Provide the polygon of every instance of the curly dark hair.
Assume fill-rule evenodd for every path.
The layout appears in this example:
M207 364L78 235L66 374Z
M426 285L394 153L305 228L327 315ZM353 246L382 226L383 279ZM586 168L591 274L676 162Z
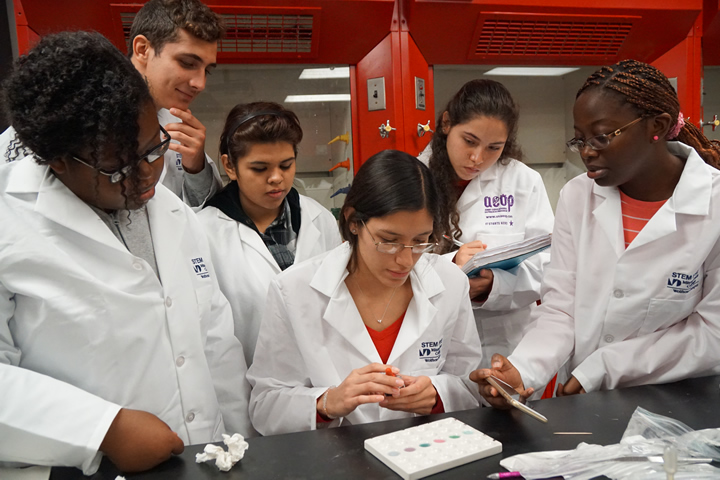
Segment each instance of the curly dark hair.
M668 113L673 120L671 130L676 126L679 120L680 108L679 100L676 92L665 75L656 68L648 64L630 59L621 61L614 65L603 67L589 76L584 85L579 89L576 98L586 91L593 88L606 89L622 97L623 101L633 106L640 116L647 117ZM670 139L680 141L694 148L701 157L710 165L720 169L720 142L708 139L698 127L688 121L680 130L676 137Z
M33 152L37 163L43 164L89 151L85 158L94 165L101 158L114 158L118 169L128 165L137 167L138 153L139 120L142 109L152 106L152 99L147 85L127 57L100 34L80 31L60 33L46 36L27 54L19 59L3 86L3 100L19 141ZM132 193L137 173L136 167L129 177Z
M372 156L361 166L353 180L351 188L347 195L339 217L339 225L342 237L353 247L353 254L348 269L353 272L357 264L356 254L357 234L351 233L351 224L403 211L418 211L425 208L433 218L433 232L430 242L439 242L444 236L450 233L449 217L440 198L440 190L428 167L414 157L404 152L393 150L384 150Z
M509 134L499 160L504 165L513 160L522 161L522 152L517 142L517 126L519 118L519 110L510 93L505 86L496 81L484 79L475 79L464 84L448 103L445 109L440 112L436 124L436 129L431 142L432 153L429 165L440 188L446 208L449 213L454 237L459 238L462 234L459 224L459 214L457 210L457 184L459 179L451 163L447 150L447 141L449 129L456 125L466 123L481 115L498 119L504 123ZM453 245L445 239L441 239L441 251L448 251ZM447 121L443 114L447 111Z
M246 104L237 104L228 114L220 139L219 155L228 155L232 161L233 165L237 166L237 161L246 155L253 144L286 142L292 145L296 156L297 148L303 137L303 132L298 119L295 113L274 102L254 102Z
M224 36L225 30L222 18L199 0L149 0L140 10L135 17L131 26L129 56L133 57L132 44L136 36L141 35L145 36L156 53L160 54L165 44L177 41L180 28L194 36L207 42L216 42Z

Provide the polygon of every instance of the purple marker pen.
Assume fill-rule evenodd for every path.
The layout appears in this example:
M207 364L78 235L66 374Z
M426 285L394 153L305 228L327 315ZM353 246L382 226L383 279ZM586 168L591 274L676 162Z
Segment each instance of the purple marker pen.
M521 473L517 471L513 472L506 472L494 473L487 476L488 479L495 479L493 480L508 478L514 478L521 477Z

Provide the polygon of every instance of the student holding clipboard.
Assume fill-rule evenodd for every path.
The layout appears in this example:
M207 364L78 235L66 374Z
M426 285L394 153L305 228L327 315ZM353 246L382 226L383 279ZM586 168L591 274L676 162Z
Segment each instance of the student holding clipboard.
M474 254L485 249L501 246L552 232L553 214L541 176L521 162L522 154L516 140L519 111L508 90L500 83L490 80L472 80L464 85L449 102L437 121L438 127L430 144L418 158L429 166L445 195L444 203L453 227L453 238L465 244L448 256L461 268ZM476 323L485 354L482 366L489 366L489 357L496 352L507 356L521 339L523 330L530 320L530 312L540 298L540 283L543 266L549 261L549 252L533 255L512 270L485 269L469 281ZM447 241L445 251L452 247Z
M580 153L589 173L571 180L561 191L553 237L552 260L543 277L543 302L534 314L532 326L509 358L497 355L492 358L493 370L479 370L470 375L490 403L504 402L486 380L490 374L502 379L524 396L545 383L563 363L567 365L572 376L558 388L558 396L648 384L666 383L720 372L720 180L718 143L709 141L697 127L683 119L677 94L667 78L658 69L632 59L596 71L578 91L573 111L575 135L566 145Z

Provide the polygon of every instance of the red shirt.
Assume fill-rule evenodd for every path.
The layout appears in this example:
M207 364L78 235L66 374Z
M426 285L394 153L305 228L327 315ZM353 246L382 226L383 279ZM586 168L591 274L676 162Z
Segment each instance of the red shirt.
M386 364L389 357L404 319L405 313L403 313L393 324L381 331L374 330L366 326L368 332L383 363ZM441 399L437 393L436 398L436 403L431 412L432 414L439 413L444 413L444 407ZM316 422L321 423L327 423L331 421L323 418L318 412L316 415Z
M620 190L621 206L625 244L626 249L652 217L662 206L667 201L647 202L634 199L626 195Z

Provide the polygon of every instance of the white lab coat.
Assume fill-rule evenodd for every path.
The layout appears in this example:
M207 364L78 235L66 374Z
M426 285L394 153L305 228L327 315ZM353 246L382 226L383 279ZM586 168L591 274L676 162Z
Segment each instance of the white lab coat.
M207 242L194 213L161 184L147 206L160 280L146 261L131 254L89 206L78 198L44 166L37 165L32 155L21 161L0 165L0 330L0 462L77 466L86 474L95 472L100 462L99 446L120 407L149 411L168 424L187 445L219 440L221 432L252 432L246 410L250 387L244 382L245 364L241 345L233 335L231 309L218 287Z
M642 384L663 383L720 372L720 172L704 163L693 149L679 142L668 142L668 148L674 155L687 159L680 179L671 197L650 220L626 250L624 241L619 190L615 187L602 187L584 175L571 180L561 192L553 236L552 259L543 279L543 304L534 312L532 325L509 359L520 371L526 387L542 387L568 358L570 370L586 391L618 388Z
M189 205L187 193L184 184L184 177L185 173L182 164L182 154L169 149L164 156L164 168L160 179L160 183L169 189ZM11 126L0 135L0 163L7 161L6 152L15 136L15 129ZM213 184L200 206L204 204L219 188L223 184L217 167L211 158L206 154L206 160L213 173ZM165 109L160 109L157 113L159 123L164 127L170 123L180 122L180 119L170 114L169 110ZM174 144L179 142L173 140ZM193 208L198 206L191 205Z
M481 239L490 249L536 236L551 233L553 227L554 215L541 176L534 170L517 160L511 160L506 166L498 162L469 183L457 202L462 234L459 240L464 243ZM497 352L507 357L520 341L524 330L530 322L531 312L540 298L542 272L550 257L547 251L529 258L512 271L491 268L494 278L492 289L486 301L481 304L473 302L476 325L481 338L484 353L483 368L489 368L492 355ZM426 149L420 157L428 164L431 152ZM456 254L452 253L444 256L451 260Z
M254 361L248 372L248 379L253 388L250 403L250 414L254 427L264 435L316 429L316 401L328 387L340 384L353 370L381 360L345 283L351 248L347 242L327 253L291 267L271 282ZM459 269L436 256L426 254L420 258L410 275L413 295L388 361L403 374L429 377L441 397L446 412L478 407L477 387L469 387L468 374L479 366L482 354L468 296L468 281ZM415 414L388 410L373 403L358 407L346 417L334 420L330 425L355 424L410 417Z
M254 230L247 226L234 220L215 207L207 207L197 214L208 235L220 287L232 307L236 335L243 345L247 365L251 365L261 321L265 310L265 302L270 283L281 270L264 242ZM300 195L301 225L296 244L295 263L298 263L338 246L342 242L336 219L328 210L311 198Z

